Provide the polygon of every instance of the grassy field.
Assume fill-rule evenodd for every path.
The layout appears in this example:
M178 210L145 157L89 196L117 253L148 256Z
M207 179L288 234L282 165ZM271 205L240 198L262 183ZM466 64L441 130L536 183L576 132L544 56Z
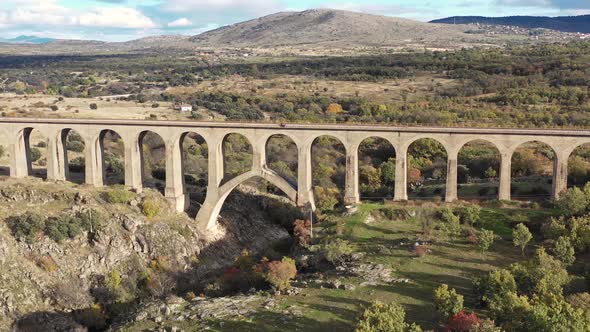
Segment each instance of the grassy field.
M407 311L409 321L415 321L425 329L436 328L433 301L433 290L441 284L446 283L465 297L465 307L476 308L476 300L472 293L472 279L498 267L504 267L522 259L519 249L514 247L511 241L511 226L519 222L536 223L555 215L557 211L523 208L516 205L501 207L486 207L482 209L480 227L494 230L500 236L488 253L483 254L463 238L453 242L437 241L430 246L431 251L427 256L418 258L411 249L421 230L421 223L415 217L405 221L379 220L366 224L367 216L375 210L383 208L383 204L362 204L358 213L344 219L343 237L349 240L358 252L364 253L363 262L380 263L393 269L395 277L411 279L411 283L398 283L361 286L362 281L355 277L339 278L343 284L352 284L357 287L353 290L330 289L317 287L304 288L301 294L293 296L280 296L276 298L279 304L277 308L260 311L251 319L230 321L213 320L209 322L212 331L353 331L356 320L363 309L375 300L401 303ZM320 224L318 234L331 234L335 232L334 225L324 227ZM424 207L434 207L433 203L426 203ZM292 315L284 313L294 311L300 314ZM325 276L329 281L330 275L327 271ZM485 317L485 312L477 312ZM189 323L185 327L191 331Z

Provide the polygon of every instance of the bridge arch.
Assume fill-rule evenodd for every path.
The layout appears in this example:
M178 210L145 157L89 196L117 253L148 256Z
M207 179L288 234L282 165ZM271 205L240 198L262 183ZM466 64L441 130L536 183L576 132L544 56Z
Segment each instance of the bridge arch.
M57 147L58 163L63 164L62 175L64 180L80 184L84 183L85 179L86 159L85 161L86 143L82 135L77 130L68 127L60 130L56 137Z
M298 180L297 171L298 173L298 157L299 153L297 143L290 136L280 133L276 133L264 138L264 164L267 168L272 170L289 182L289 183L296 184Z
M572 152L566 155L568 167L568 177L567 182L568 187L583 187L586 183L590 182L590 142L581 142L572 147Z
M445 141L433 137L428 135L421 135L411 140L407 148L407 188L409 196L418 199L422 199L432 197L439 197L443 200L446 196L446 189L448 155L449 151Z
M237 132L229 132L224 135L221 142L222 146L223 166L223 184L238 176L252 170L254 165L254 148L253 143L247 136Z
M191 216L195 216L200 206L205 202L207 195L207 189L209 178L209 156L211 152L205 137L193 131L185 131L174 142L170 148L176 150L180 153L181 171L181 191L183 195L186 195L185 208ZM172 181L179 180L174 178Z
M161 192L164 192L166 179L166 155L168 147L160 134L151 130L144 130L138 134L137 142L140 153L141 181L142 187L146 187L155 189Z
M312 184L315 206L321 210L331 209L336 205L345 203L347 168L347 154L350 147L346 146L345 142L337 137L329 135L317 135L311 144L311 160Z
M511 197L523 199L545 199L550 197L554 194L554 190L557 156L555 148L543 139L531 139L524 141L517 145L513 151L511 158Z
M21 171L23 176L31 176L46 179L48 174L47 169L47 149L49 145L49 138L37 128L33 126L29 127L25 127L17 131L15 142L15 148L13 153L18 154L17 158L22 158L21 160L25 168L24 172ZM14 165L14 168L23 167L20 165Z
M98 166L95 182L97 186L107 185L124 184L126 175L125 166L125 143L121 135L115 130L108 128L103 128L99 133L94 141L94 147L96 155L96 159Z
M458 151L458 179L457 183L458 187L458 197L464 199L484 199L497 198L499 195L499 181L501 169L502 156L497 144L490 140L484 139L472 139L462 144Z
M290 185L287 181L271 170L265 169L259 170L252 170L237 176L228 181L218 188L215 193L209 193L206 200L197 217L197 221L202 229L210 229L215 227L220 212L226 199L233 190L239 185L253 178L259 177L267 181L278 188L289 197L290 200L296 203L297 199L297 190Z
M358 154L358 177L360 196L361 199L374 199L393 198L395 185L396 157L396 150L393 144L388 140L377 135L364 138L359 144L357 148Z

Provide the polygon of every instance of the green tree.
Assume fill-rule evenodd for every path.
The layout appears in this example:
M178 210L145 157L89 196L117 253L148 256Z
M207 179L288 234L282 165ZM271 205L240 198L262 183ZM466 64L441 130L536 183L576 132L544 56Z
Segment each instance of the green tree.
M562 236L555 242L555 245L553 251L556 257L560 260L567 266L572 265L576 258L574 248L570 241L568 237Z
M453 213L452 209L448 208L443 208L440 212L440 216L441 222L439 225L439 230L447 236L453 238L459 235L461 231L461 226L459 217Z
M478 247L482 253L486 252L491 246L494 243L495 239L495 235L493 231L491 230L486 230L484 229L479 232L477 239L478 241Z
M377 301L371 304L371 306L364 311L356 327L355 332L417 332L421 331L420 327L414 324L410 324L405 321L406 312L400 305L395 303L385 304Z
M37 148L35 147L31 147L30 150L30 158L31 162L35 162L41 159L42 155L41 151Z
M559 199L556 201L556 205L561 211L564 215L569 216L581 215L587 210L590 203L589 195L584 191L577 187L569 189L560 195Z
M532 240L532 235L528 228L522 223L519 223L515 228L512 233L513 240L513 244L521 249L521 253L524 257L524 251L529 242Z
M383 163L380 167L381 173L381 177L383 184L388 185L392 185L395 181L395 169L396 167L394 158L390 158L388 161Z
M443 284L434 290L434 296L435 308L439 315L441 320L446 322L449 318L461 311L463 308L463 296L459 294L453 289L449 289L448 285Z

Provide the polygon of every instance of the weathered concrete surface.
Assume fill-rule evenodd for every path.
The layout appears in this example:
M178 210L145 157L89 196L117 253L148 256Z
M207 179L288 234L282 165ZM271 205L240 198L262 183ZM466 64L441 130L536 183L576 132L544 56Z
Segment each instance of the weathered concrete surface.
M67 153L64 142L68 131L74 130L84 137L86 145L86 183L101 187L104 183L103 137L108 130L118 133L123 139L125 146L125 183L128 188L138 191L142 190L141 142L146 132L151 131L162 137L166 146L166 196L176 207L179 212L184 210L187 204L182 163L182 141L187 134L193 132L202 136L209 146L208 186L206 199L196 219L201 227L208 228L214 226L224 200L234 187L255 176L264 178L282 190L299 206L314 206L312 190L311 147L314 140L320 136L329 135L341 141L346 149L346 177L345 200L348 205L359 202L358 165L358 147L366 138L379 137L390 142L396 151L396 167L395 200L407 200L407 152L410 145L417 140L423 138L435 139L444 146L449 157L448 161L446 202L457 200L457 157L461 147L474 140L487 141L497 148L501 156L499 199L510 200L510 180L511 158L517 147L527 142L536 141L544 143L553 149L556 155L554 169L553 198L567 188L567 159L575 148L590 141L590 130L556 130L467 128L399 127L377 125L299 124L245 123L130 120L123 123L119 120L40 119L2 118L0 122L0 137L4 137L8 144L11 158L10 173L12 177L23 177L31 174L29 137L32 130L39 130L48 139L48 179L63 180L67 178ZM298 178L297 189L266 167L266 143L271 136L280 134L290 137L298 148ZM252 170L222 185L223 171L222 141L230 133L241 134L249 140L253 148L253 163Z

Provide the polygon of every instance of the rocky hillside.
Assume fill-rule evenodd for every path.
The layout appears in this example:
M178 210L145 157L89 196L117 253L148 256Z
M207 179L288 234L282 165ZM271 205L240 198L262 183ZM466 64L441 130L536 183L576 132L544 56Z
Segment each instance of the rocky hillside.
M465 41L474 41L476 37L464 34L465 26L436 25L405 19L338 10L324 9L315 9L298 12L282 12L252 20L224 27L194 36L191 40L200 46L213 47L263 47L303 46L354 47L372 46L376 47L408 45L413 42L420 43L439 44L449 46L450 42L459 43Z
M220 269L229 264L245 247L254 252L262 252L272 244L291 238L285 229L269 221L260 208L260 203L272 198L254 198L250 195L236 193L229 197L220 219L221 225L215 233L199 234L193 221L184 214L174 214L159 193L148 190L143 194L126 197L126 203L112 203L114 189L98 189L45 182L33 179L22 180L0 179L0 331L9 330L12 325L19 331L85 331L88 325L104 329L118 315L140 301L152 298L181 295L190 290L199 291L199 287ZM23 216L33 213L46 224L37 232L30 231L39 224L29 223L24 227ZM81 232L75 222L85 215L93 215L97 223ZM158 207L155 215L146 209L149 203ZM114 294L104 290L117 289Z

